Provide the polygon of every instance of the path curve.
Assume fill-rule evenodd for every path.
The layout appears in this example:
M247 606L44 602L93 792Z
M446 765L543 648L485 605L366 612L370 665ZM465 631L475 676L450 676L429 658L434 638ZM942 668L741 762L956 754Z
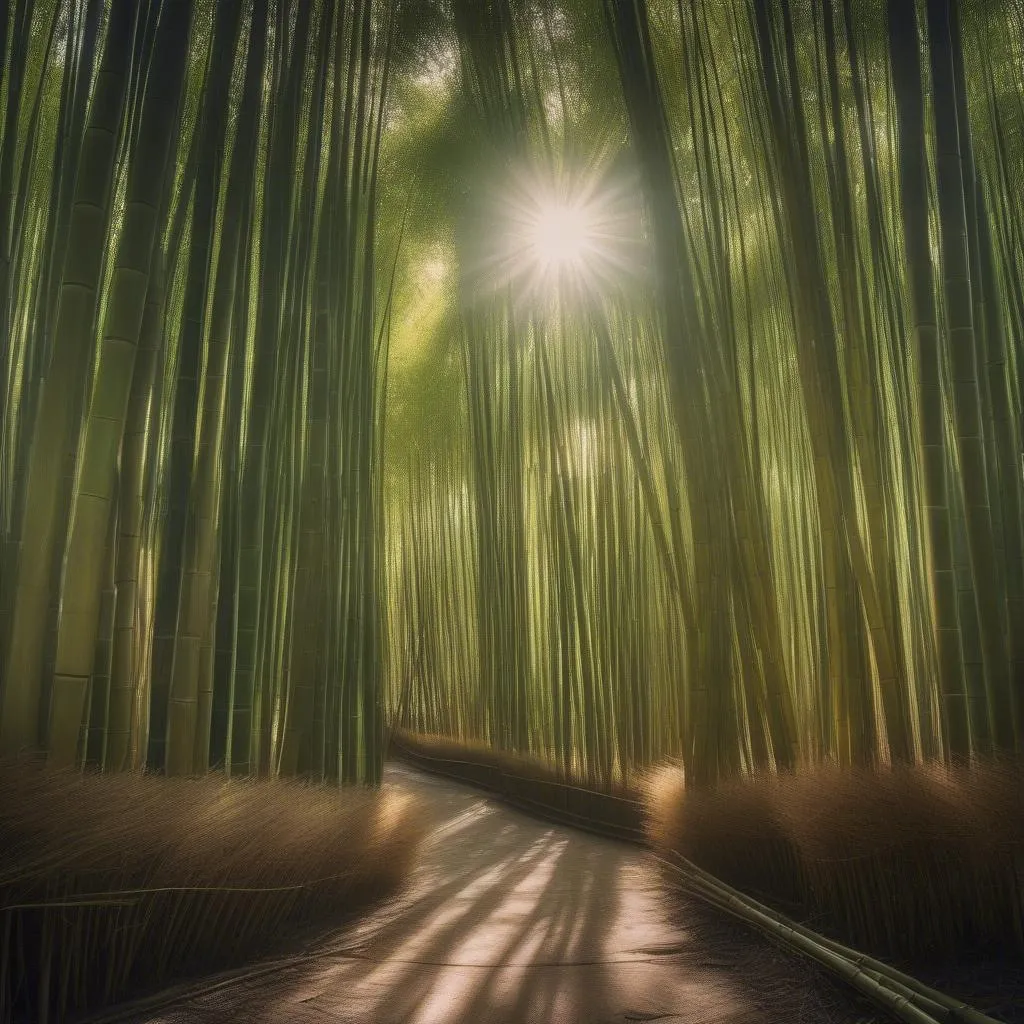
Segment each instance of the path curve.
M134 1018L136 1024L552 1024L760 1024L767 1021L851 1024L878 1019L842 996L810 968L740 928L709 938L707 920L697 928L685 923L686 913L667 909L655 863L642 849L530 818L466 786L391 763L386 770L384 785L411 795L428 816L432 829L406 890L358 921L318 940L301 957L213 988L200 986L171 1005Z

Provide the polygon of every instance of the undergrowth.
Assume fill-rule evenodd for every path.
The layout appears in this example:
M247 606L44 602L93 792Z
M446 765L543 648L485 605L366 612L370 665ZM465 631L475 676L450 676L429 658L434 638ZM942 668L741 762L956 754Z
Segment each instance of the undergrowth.
M914 964L996 956L1024 961L1024 765L995 760L968 768L931 765L870 770L822 766L687 791L681 771L670 768L652 775L647 788L648 837L661 853L674 851L740 889L801 911L814 924L862 950Z
M422 829L407 798L367 789L320 788L293 782L85 775L52 771L34 762L0 764L0 1020L54 1021L158 986L172 979L231 965L275 946L289 929L337 920L395 889L407 875Z

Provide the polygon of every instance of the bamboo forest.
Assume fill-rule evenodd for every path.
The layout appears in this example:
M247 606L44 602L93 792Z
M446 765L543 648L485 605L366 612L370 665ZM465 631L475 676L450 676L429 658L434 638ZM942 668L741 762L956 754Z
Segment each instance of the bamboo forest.
M2 0L0 25L0 1022L464 1022L1024 1022L1024 0Z

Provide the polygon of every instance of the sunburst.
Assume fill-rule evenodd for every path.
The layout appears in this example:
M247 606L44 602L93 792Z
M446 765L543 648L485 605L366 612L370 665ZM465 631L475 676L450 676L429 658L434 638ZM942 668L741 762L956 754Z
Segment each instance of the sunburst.
M479 213L471 251L465 265L467 283L475 294L510 288L517 300L536 305L552 299L592 299L635 278L642 272L640 219L634 183L621 181L611 174L592 173L584 177L543 177L534 172L514 175L488 194Z

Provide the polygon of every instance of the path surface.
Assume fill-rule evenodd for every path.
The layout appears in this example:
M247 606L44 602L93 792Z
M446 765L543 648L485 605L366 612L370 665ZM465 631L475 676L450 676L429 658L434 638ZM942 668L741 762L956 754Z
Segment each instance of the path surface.
M303 956L275 969L206 991L197 990L171 1006L135 1019L138 1024L399 1024L623 1024L650 1020L664 1024L753 1024L765 1021L850 1022L869 1019L831 994L801 965L739 930L725 945L681 924L666 912L655 863L640 849L529 818L469 788L391 764L384 784L412 794L432 819L434 829L406 891L361 920L316 942ZM768 1000L777 1012L765 1013L764 996L773 986L779 997Z

